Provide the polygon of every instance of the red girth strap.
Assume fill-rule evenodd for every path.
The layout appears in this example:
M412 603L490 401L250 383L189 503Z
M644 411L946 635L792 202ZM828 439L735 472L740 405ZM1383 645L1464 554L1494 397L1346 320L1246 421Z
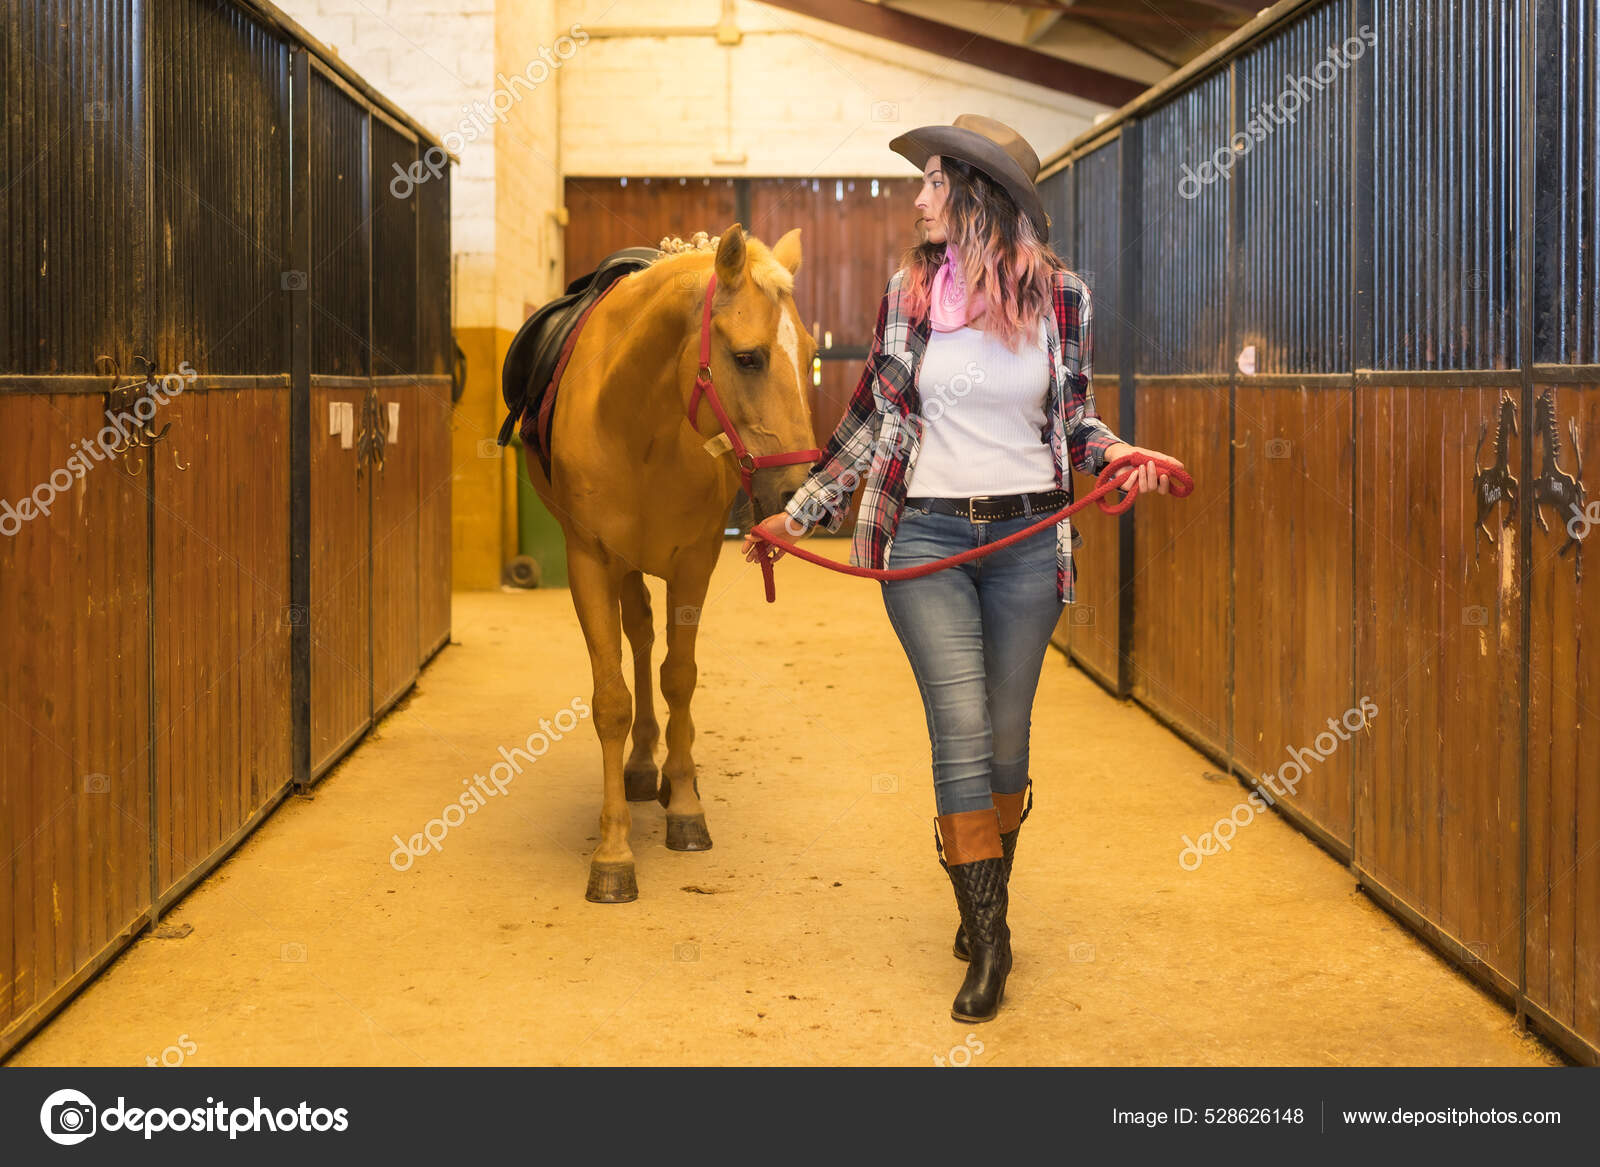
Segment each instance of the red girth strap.
M709 365L712 334L711 326L713 298L717 279L713 272L708 282L703 305L697 373L687 411L691 425L697 426L698 405L702 397L709 403L730 443L738 465L743 489L754 502L752 482L754 472L761 468L802 463L815 463L822 455L822 449L809 449L757 456L750 454L717 394Z

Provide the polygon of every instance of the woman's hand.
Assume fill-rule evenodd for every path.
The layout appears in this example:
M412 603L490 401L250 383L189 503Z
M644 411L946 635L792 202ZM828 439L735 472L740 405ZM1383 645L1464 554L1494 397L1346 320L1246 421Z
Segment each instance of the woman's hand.
M783 511L761 520L744 538L743 553L747 561L755 563L765 552L774 563L786 553L783 549L755 538L752 531L759 530L792 541L809 533L810 527L798 535L792 530L790 517Z
M1169 494L1170 475L1160 472L1154 464L1146 462L1138 465L1123 483L1121 489L1125 492L1136 486L1141 493L1153 490L1162 495ZM1158 458L1182 468L1182 463L1174 457L1161 451L1134 446L1124 443L1118 443L1108 448L1106 455L1107 464L1132 454L1141 454L1154 458Z

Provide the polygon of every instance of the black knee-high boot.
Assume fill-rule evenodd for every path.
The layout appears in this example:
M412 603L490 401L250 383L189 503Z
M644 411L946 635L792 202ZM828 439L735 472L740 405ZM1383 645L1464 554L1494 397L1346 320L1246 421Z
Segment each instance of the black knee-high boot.
M993 794L993 799L999 821L1004 875L1008 889L1021 825L1032 810L1032 782L1031 777L1024 792L1013 794ZM970 957L963 923L958 925L953 946L953 953L959 960L968 961Z
M1012 961L1009 930L1006 920L1008 897L997 819L992 809L939 816L936 822L936 842L940 862L951 880L971 956L965 979L952 1005L951 1016L958 1021L981 1022L992 1019L998 1013Z

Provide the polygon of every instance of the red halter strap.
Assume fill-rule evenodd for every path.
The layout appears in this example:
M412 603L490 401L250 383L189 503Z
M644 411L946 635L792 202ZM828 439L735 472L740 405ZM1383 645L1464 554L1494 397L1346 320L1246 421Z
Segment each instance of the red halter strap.
M697 425L698 406L702 396L710 405L729 441L737 462L744 492L754 500L752 485L753 474L758 469L775 466L816 462L822 455L822 450L813 448L790 452L757 456L750 454L718 396L709 365L712 333L711 326L713 297L716 285L714 272L708 282L704 300L701 325L698 367L687 412L691 425Z

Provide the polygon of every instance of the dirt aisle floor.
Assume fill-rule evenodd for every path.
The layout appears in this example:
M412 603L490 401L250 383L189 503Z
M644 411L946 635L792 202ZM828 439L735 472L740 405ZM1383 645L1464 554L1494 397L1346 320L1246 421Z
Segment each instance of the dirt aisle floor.
M194 927L184 940L142 939L13 1058L13 1065L144 1065L149 1057L198 1065L495 1064L1453 1065L1556 1065L1548 1048L1516 1031L1508 1013L1357 892L1346 869L1273 815L1262 815L1192 874L1179 868L1180 834L1198 835L1244 798L1239 785L1202 778L1210 764L1132 704L1117 703L1052 650L1039 688L1031 749L1037 804L1022 834L1013 882L1014 967L1000 1019L980 1026L947 1016L964 967L950 954L955 902L933 852L928 737L915 684L874 585L791 560L779 565L779 604L764 604L758 574L729 544L714 579L701 634L696 757L714 850L669 853L658 804L632 803L640 900L627 906L590 905L582 898L599 809L599 745L585 720L403 873L391 865L394 838L415 835L500 755L592 689L584 644L566 591L457 595L455 641L425 672L413 697L305 800L292 799L167 919ZM650 580L659 628L665 589ZM843 559L844 541L812 542Z

